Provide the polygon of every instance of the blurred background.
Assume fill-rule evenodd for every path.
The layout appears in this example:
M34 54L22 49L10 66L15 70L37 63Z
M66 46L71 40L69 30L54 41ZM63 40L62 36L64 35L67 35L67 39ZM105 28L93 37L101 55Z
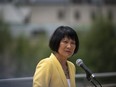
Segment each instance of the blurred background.
M79 58L81 58L84 62L98 77L99 81L103 84L111 84L103 87L116 87L116 0L0 0L0 87L13 87L18 84L17 83L11 85L10 80L11 82L18 81L19 86L15 87L23 87L32 87L32 77L35 71L36 66L39 61L44 58L49 56L51 52L48 45L50 36L57 27L61 25L67 25L75 29L79 37L80 43L80 45L78 53L71 58L69 60L73 62L75 64L77 71L76 70L77 75L81 76L82 74L82 77L76 78L77 85L81 83L77 83L81 81L84 86L77 86L80 87L85 87L89 84L90 85L85 79L85 74L83 77L84 72L81 68L76 65L75 61ZM24 85L20 85L24 79L25 77L25 84L27 80L27 82L28 86ZM13 79L11 80L11 78L15 78Z

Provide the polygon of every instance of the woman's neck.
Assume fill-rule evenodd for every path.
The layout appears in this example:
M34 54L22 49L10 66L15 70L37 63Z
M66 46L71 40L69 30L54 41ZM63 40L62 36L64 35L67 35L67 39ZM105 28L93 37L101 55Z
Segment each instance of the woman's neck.
M67 58L64 57L57 53L55 53L55 55L58 60L61 64L62 66L66 66Z
M65 58L61 56L57 53L55 53L56 58L57 58L61 65L65 75L68 80L70 78L69 73L67 62L67 58Z

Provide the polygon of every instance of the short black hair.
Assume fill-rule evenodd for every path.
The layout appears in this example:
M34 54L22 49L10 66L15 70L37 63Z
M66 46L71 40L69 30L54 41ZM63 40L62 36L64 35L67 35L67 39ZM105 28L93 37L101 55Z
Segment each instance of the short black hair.
M67 26L59 26L54 32L50 39L49 43L49 47L50 47L52 51L58 52L60 41L65 37L66 37L70 38L76 42L76 47L74 51L74 54L77 53L77 52L79 48L79 41L76 31L74 31L71 27Z

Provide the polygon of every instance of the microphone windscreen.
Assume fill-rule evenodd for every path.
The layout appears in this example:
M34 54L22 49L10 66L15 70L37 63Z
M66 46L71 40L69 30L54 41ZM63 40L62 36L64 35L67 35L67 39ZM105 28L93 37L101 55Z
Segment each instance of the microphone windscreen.
M77 65L79 66L84 63L83 62L81 59L77 59L76 62Z

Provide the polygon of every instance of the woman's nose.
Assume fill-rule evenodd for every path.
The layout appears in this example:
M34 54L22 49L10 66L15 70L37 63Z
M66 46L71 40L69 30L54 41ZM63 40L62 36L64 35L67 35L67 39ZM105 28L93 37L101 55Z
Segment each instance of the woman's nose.
M68 48L71 48L71 44L69 42L67 45Z

